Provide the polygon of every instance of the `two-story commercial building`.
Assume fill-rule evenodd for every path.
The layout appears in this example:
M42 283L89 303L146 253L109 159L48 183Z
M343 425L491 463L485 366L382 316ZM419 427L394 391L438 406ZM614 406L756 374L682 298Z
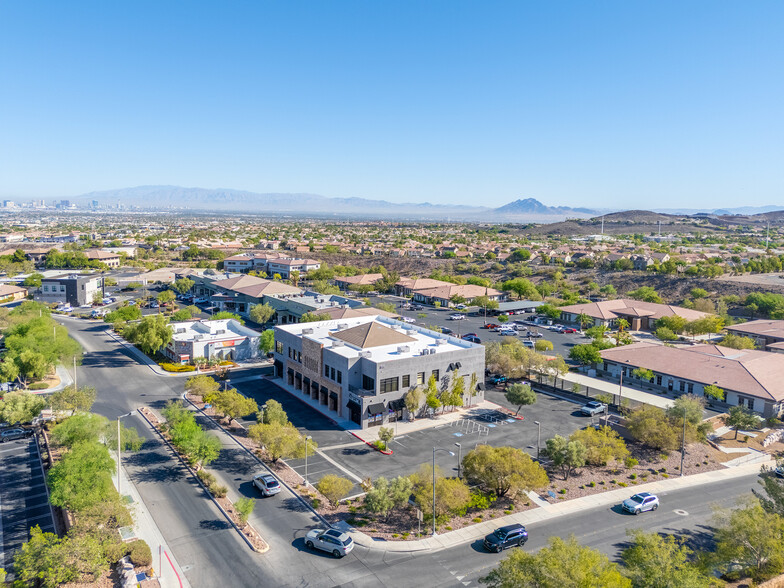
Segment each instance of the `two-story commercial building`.
M58 303L67 303L74 307L91 304L96 293L100 293L103 298L103 278L99 275L68 274L50 278L43 278L41 288L36 298L45 304Z
M727 331L736 335L748 337L754 339L758 346L767 350L780 353L784 352L784 320L772 320L764 319L762 320L755 320L725 327Z
M238 254L224 259L224 269L229 272L237 272L246 273L252 270L265 273L271 277L278 273L284 279L288 279L293 271L297 271L303 276L310 271L320 268L321 262L314 260L293 258L281 253L266 253L251 252Z
M322 412L349 420L363 428L379 425L408 417L403 398L413 387L425 387L431 375L435 376L439 390L447 389L455 378L465 378L466 399L470 393L472 375L483 383L485 364L484 346L380 316L361 317L279 326L275 328L274 373L280 385L289 392L318 407ZM480 384L476 392L478 402L483 398Z

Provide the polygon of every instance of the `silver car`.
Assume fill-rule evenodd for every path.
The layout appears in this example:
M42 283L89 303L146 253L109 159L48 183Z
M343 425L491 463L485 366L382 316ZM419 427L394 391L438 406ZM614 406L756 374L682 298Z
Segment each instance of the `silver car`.
M15 428L9 429L0 432L0 442L4 442L14 440L22 439L32 435L33 431L29 429Z
M280 492L281 486L278 480L273 476L269 474L259 474L253 478L253 485L260 491L263 496L268 497Z
M305 545L310 549L317 549L332 553L333 556L337 558L343 557L353 550L354 546L354 542L349 535L338 530L332 529L325 530L321 529L315 529L308 532L305 538Z
M634 495L622 503L622 508L628 512L636 515L646 511L655 511L659 505L659 500L657 496L647 492L643 492Z

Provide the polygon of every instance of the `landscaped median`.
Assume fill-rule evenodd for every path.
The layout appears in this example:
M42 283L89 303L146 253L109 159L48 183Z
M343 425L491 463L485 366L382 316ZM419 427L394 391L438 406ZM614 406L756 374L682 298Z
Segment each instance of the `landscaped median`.
M218 438L205 432L196 422L192 412L183 406L181 402L177 401L168 404L162 413L166 420L162 422L153 411L146 407L140 407L139 412L177 454L189 470L209 493L222 512L253 550L259 553L264 553L269 550L269 545L247 521L255 503L254 499L242 498L233 503L227 498L228 488L219 484L215 476L202 467L218 457L221 445Z

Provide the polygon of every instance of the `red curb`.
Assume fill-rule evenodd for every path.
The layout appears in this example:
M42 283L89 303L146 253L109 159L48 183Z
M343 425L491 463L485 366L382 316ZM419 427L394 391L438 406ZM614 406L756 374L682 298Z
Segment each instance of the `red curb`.
M379 449L373 444L363 439L357 434L354 432L349 430L348 432L367 445L382 454L387 455L393 455L393 450L389 449L383 450Z

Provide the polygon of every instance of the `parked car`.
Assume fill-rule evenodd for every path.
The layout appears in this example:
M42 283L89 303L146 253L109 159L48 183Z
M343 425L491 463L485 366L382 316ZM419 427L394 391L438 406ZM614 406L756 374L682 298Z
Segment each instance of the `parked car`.
M541 333L537 331L528 331L527 335L526 336L530 338L541 338L543 337L542 333Z
M22 439L32 435L33 431L30 429L16 428L12 428L0 432L0 442L4 442L13 440Z
M422 305L418 304L414 304L410 305L410 307L411 310L423 310L424 308Z
M516 336L517 334L516 330L510 327L503 327L499 329L498 328L498 333L504 336Z
M493 323L488 323L484 325L480 328L484 328L492 330L497 329L500 325Z
M657 509L659 505L659 500L657 496L647 492L643 492L634 495L622 503L622 508L628 512L636 515L646 511L653 511Z
M442 333L448 335L452 335L455 333L451 329L446 327L442 327L441 330Z
M415 323L416 321L417 320L411 317L407 317L403 316L404 317L401 317L404 322L409 323Z
M535 347L534 341L528 340L527 339L522 341L523 346L527 348L534 349Z
M208 302L208 298L204 297L198 297L200 298L195 298L194 301L195 304L203 304Z
M496 375L498 376L489 377L488 382L494 385L502 384L503 383L507 382L507 377L502 375Z
M597 401L590 401L584 405L580 408L580 412L585 415L590 416L594 416L594 415L603 413L607 410L607 405L601 402Z
M151 308L159 308L159 303L158 303L154 301L149 304L150 309Z
M470 342L478 344L482 342L481 341L479 337L471 335L463 335L462 339Z
M268 497L280 492L281 486L278 480L270 474L259 474L253 478L253 485L260 491L263 496Z
M459 320L464 320L466 316L460 313L456 313L454 314L450 314L449 319L454 321Z
M525 526L518 524L513 524L498 528L484 538L483 545L489 551L499 553L507 548L524 545L528 539L528 535Z
M308 532L305 538L305 545L310 549L317 549L332 553L336 558L343 557L353 550L354 546L353 540L349 535L338 530L332 529L327 530L319 529L315 529Z
M578 332L577 329L570 327L566 327L561 330L561 332L567 334L576 333Z
M456 309L463 310L467 308L468 307L464 304L457 304L455 307Z

